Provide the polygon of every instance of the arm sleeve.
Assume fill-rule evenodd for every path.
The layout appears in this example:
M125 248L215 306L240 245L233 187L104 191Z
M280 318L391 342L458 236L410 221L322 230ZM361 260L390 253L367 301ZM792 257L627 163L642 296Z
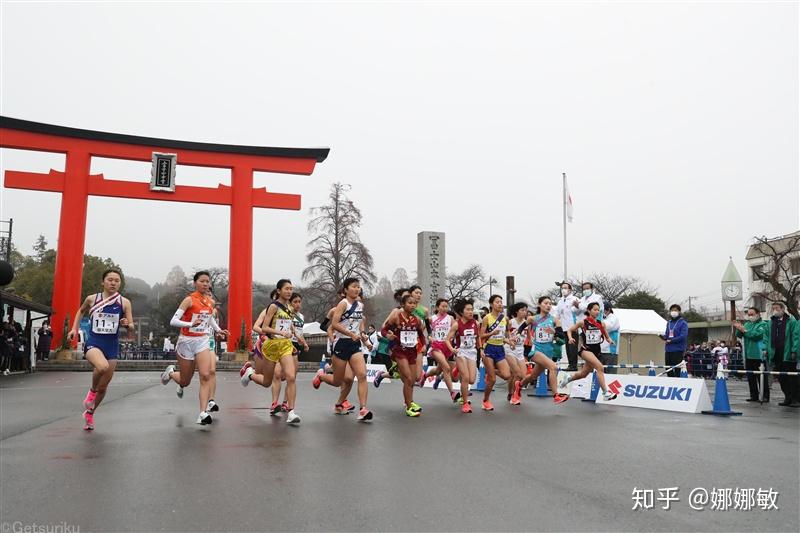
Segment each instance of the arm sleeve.
M215 333L218 333L222 331L222 329L218 324L213 314L210 318L209 323Z
M177 327L191 327L193 323L181 320L184 313L183 309L178 308L174 314L170 322L170 326Z

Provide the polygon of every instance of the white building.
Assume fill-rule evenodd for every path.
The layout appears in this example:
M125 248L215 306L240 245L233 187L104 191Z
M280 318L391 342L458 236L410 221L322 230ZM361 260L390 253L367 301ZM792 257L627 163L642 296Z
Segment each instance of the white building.
M758 243L752 243L749 248L746 257L748 268L747 277L749 298L746 305L758 308L763 312L767 311L773 300L783 300L779 295L772 290L768 283L763 282L757 278L756 272L774 268L774 259L762 252L765 245L758 246ZM784 286L788 286L793 283L800 283L800 230L788 234L770 239L766 242L779 253L785 252L788 246L794 248L786 256L781 268L779 278Z

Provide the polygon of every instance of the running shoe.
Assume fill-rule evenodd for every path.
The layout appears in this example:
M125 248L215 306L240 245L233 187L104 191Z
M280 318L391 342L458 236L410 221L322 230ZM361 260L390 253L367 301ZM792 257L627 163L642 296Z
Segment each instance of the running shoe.
M357 421L363 422L367 423L372 421L373 416L372 412L365 408L361 408L358 414Z
M347 410L344 406L344 404L336 404L335 407L334 411L336 415L347 415L349 414L349 410Z
M521 403L521 397L516 395L512 395L512 397L509 403L512 405L520 405Z
M270 410L270 415L273 416L280 416L278 415L282 412L281 405L276 401L272 403Z
M89 390L83 402L84 406L87 411L93 411L95 405L96 391Z
M199 415L196 424L205 425L211 424L213 421L210 415L206 411L202 411Z
M451 391L450 396L451 394L451 399L454 403L458 402L461 398L461 392L459 391Z
M162 373L161 376L161 381L162 385L167 385L169 382L171 378L170 379L170 374L175 371L175 366L173 365L168 365Z
M521 396L521 382L522 381L518 380L514 382L514 395L518 398L522 397Z
M84 430L93 430L94 428L93 417L93 412L90 412L90 410L86 410L85 412L84 410L83 416L85 421Z
M463 405L465 402L464 398L462 397L457 400L457 402L459 405ZM468 399L467 401L469 401Z
M255 370L249 366L246 368L243 367L243 372L240 372L241 376L241 382L242 386L247 387L251 380L251 375L255 374Z
M472 410L470 402L466 402L462 405L461 410L462 413L472 413Z
M176 394L179 399L182 399L184 394L184 389L182 386L178 385L177 384Z
M352 404L346 399L342 402L341 406L349 412L351 412L355 410L355 406Z
M219 411L219 407L217 403L212 399L210 399L207 405L207 407L206 411L210 413L211 412L215 412Z
M410 417L419 417L421 413L420 412L415 410L411 407L410 407L405 410L406 415Z
M554 395L554 400L553 398L554 403L558 404L566 402L570 397L567 395L558 393Z
M486 411L492 411L495 409L494 408L491 402L487 400L486 400L482 402L482 409Z
M617 394L607 391L603 393L603 397L604 401L611 401L617 398Z
M299 415L295 413L293 409L289 411L288 412L286 420L287 424L294 425L299 425L301 421L301 419Z
M384 378L384 376L383 372L379 372L374 379L373 384L377 389L380 385L380 384Z
M416 411L421 412L423 411L422 407L418 404L412 401L410 405L410 408Z
M321 384L321 376L323 376L325 372L321 369L320 369L316 372L315 376L312 381L312 384L315 389L319 389L319 388Z
M423 373L416 383L417 386L422 388L427 378L426 374L424 373Z
M441 373L436 376L436 377L433 384L433 388L434 390L438 390L438 388L443 378Z
M250 377L254 372L251 361L246 361L239 371L242 385L246 387L250 381Z
M570 375L565 372L559 372L558 375L558 387L560 388L566 388L570 380Z

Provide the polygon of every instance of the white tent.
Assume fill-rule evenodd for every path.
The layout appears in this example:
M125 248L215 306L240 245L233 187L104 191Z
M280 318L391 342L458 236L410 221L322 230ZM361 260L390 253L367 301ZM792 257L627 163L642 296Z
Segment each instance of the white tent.
M657 336L664 334L667 321L652 310L630 309L622 309L614 308L613 312L617 317L620 323L620 344L618 351L620 364L648 364L651 360L657 363L663 362L664 344Z
M327 333L320 328L320 323L315 321L315 322L308 323L304 324L303 329L303 335L324 335Z
M620 309L614 308L613 312L620 322L620 334L646 334L654 335L663 334L665 330L667 321L659 315L654 310L628 309Z

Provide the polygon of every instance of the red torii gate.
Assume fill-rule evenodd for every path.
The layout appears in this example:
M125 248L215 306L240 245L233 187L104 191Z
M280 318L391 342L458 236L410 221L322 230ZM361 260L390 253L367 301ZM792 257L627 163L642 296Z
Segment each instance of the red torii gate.
M252 322L252 273L253 207L299 210L301 206L301 195L273 193L253 188L253 171L310 175L318 162L325 161L330 148L310 149L262 147L214 144L143 137L64 127L4 117L0 117L0 147L27 150L62 153L66 155L65 172L53 170L46 174L6 170L5 187L62 193L53 298L53 347L60 344L64 319L76 309L80 302L88 199L89 195L125 198L230 205L229 288L227 329L232 333L228 346L236 346L243 321L248 332ZM151 162L154 151L176 153L179 164L231 169L231 186L220 185L216 188L177 185L174 192L151 191L148 183L111 180L105 180L102 174L90 175L92 156Z

